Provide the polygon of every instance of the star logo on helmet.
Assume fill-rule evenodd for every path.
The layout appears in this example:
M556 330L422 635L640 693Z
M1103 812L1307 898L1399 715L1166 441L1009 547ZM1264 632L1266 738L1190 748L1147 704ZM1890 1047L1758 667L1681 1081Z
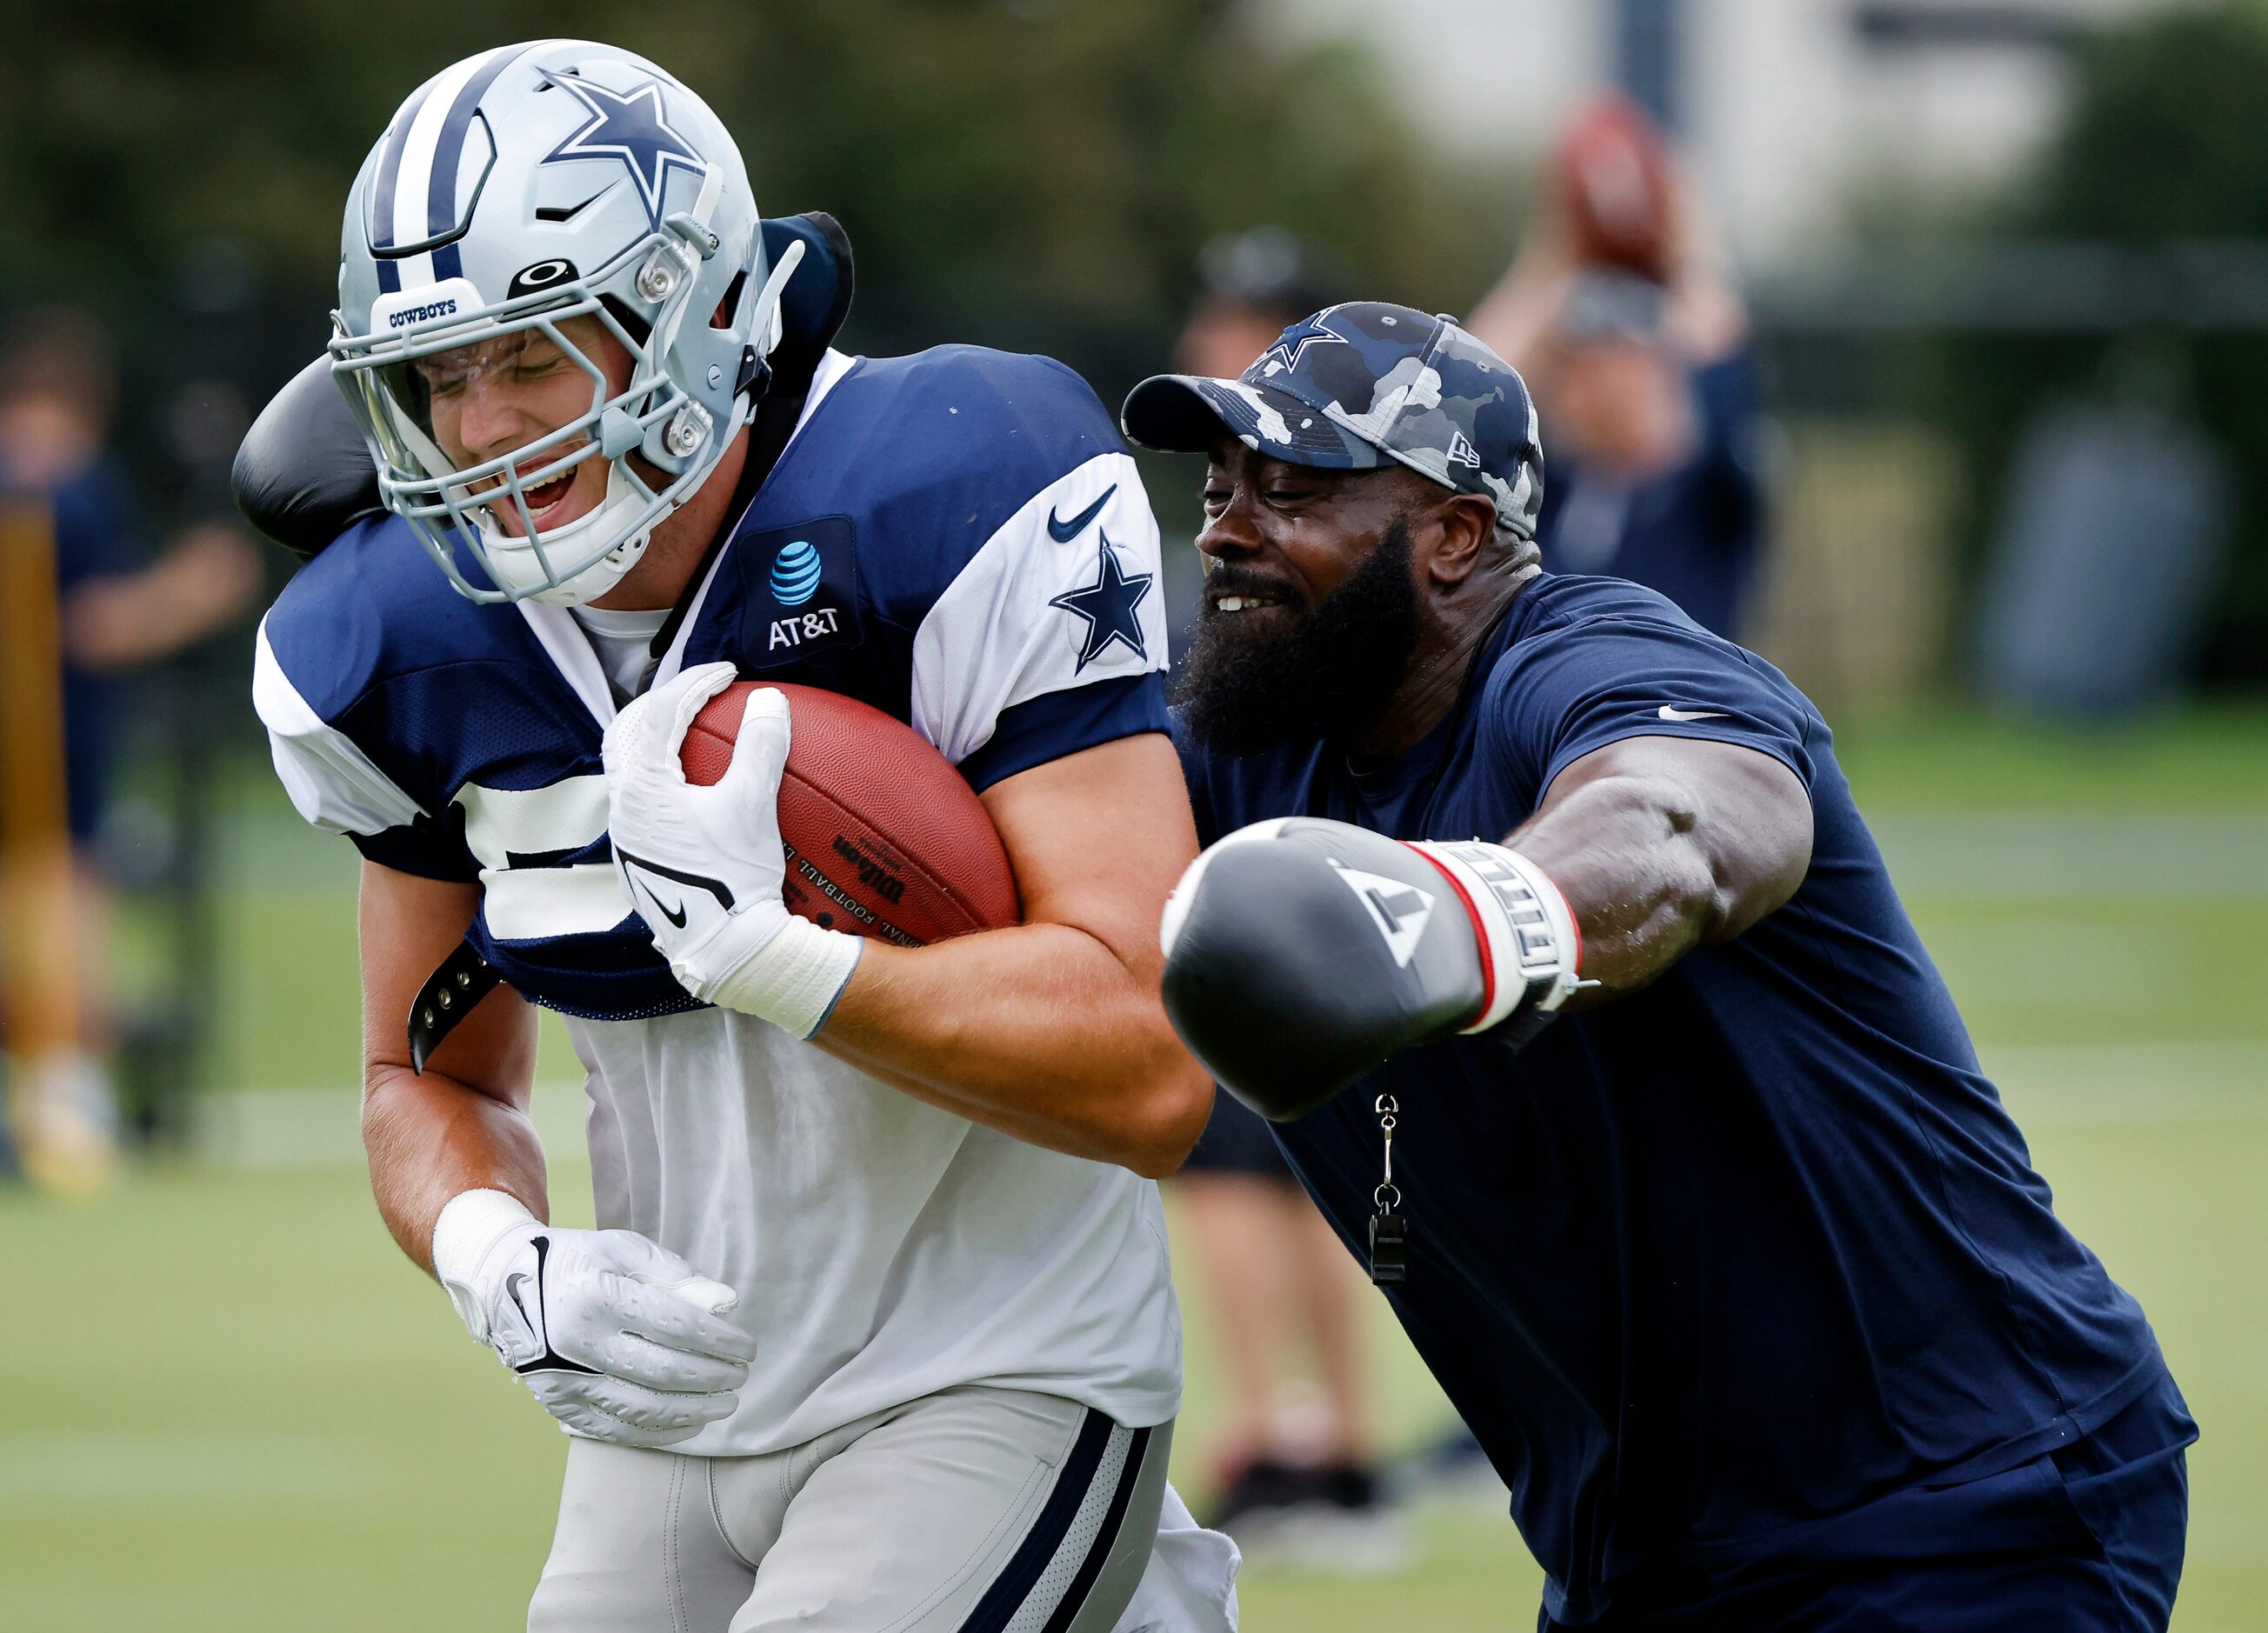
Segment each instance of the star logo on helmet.
M666 180L673 166L700 177L706 170L705 162L687 140L669 125L659 82L649 81L622 93L570 74L549 77L549 84L572 94L590 114L589 120L540 162L548 163L585 159L617 159L630 171L642 195L652 227L659 228Z
M1256 367L1264 373L1296 371L1307 347L1324 343L1351 344L1350 339L1331 327L1329 320L1333 308L1328 308L1288 327L1262 357Z

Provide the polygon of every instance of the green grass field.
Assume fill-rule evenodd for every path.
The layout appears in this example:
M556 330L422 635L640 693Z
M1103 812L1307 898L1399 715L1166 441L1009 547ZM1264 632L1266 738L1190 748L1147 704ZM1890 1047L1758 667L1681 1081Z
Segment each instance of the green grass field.
M82 1207L0 1191L0 1258L11 1270L0 1332L0 1629L49 1630L513 1629L546 1547L563 1441L518 1387L463 1337L442 1299L393 1252L350 1160L355 1048L350 860L343 847L304 835L251 778L236 828L237 878L225 906L230 1001L217 1087L286 1092L225 1148L267 1166L166 1163ZM2260 917L2268 910L2268 711L2187 715L2134 733L2078 737L1940 715L1845 725L1844 758L1916 914L2073 1225L2149 1310L2205 1434L2192 1457L2193 1527L2176 1629L2199 1633L2258 1628L2268 1591L2268 1013ZM1245 1626L1256 1629L1494 1629L1533 1625L1536 1575L1500 1512L1450 1504L1416 1514L1416 1560L1396 1575L1358 1580L1250 1570L1243 1582ZM1443 1424L1441 1400L1383 1319L1374 1336L1382 1423L1392 1445L1414 1445ZM1188 1298L1189 1393L1178 1445L1185 1490L1198 1483L1218 1368L1195 1297ZM588 1217L584 1175L570 1163L554 1174L563 1217ZM546 1076L569 1076L555 1039Z

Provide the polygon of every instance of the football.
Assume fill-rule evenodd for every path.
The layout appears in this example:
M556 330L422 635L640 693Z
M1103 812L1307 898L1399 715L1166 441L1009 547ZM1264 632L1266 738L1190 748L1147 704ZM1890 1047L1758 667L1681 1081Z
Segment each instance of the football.
M1013 873L998 834L981 801L949 761L908 725L863 702L814 687L777 684L790 703L791 744L777 808L787 862L783 896L789 911L827 927L913 946L1020 921ZM748 695L760 683L740 680L710 701L689 727L680 754L686 776L696 785L714 785L728 768Z
M1616 268L1660 283L1668 278L1677 224L1672 158L1664 141L1643 112L1625 99L1610 95L1593 101L1566 129L1553 156L1552 170L1579 263Z

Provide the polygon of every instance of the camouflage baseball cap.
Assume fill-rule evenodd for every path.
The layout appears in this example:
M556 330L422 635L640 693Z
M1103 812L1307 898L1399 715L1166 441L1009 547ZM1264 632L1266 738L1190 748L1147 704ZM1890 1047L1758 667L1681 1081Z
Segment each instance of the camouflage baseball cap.
M1543 470L1535 412L1524 383L1510 364L1450 319L1385 302L1354 302L1327 307L1295 323L1236 380L1182 375L1154 376L1133 388L1121 412L1125 433L1138 445L1161 451L1207 452L1224 425L1253 449L1291 463L1330 469L1369 469L1392 459L1449 488L1492 498L1500 526L1532 539L1543 491Z

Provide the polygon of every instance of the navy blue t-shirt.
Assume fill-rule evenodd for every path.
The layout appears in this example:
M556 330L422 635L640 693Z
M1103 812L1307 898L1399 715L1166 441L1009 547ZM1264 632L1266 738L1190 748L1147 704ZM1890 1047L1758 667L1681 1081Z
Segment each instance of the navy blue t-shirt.
M1455 710L1427 740L1388 765L1361 770L1314 740L1239 759L1182 750L1203 840L1283 814L1327 816L1407 839L1500 839L1532 813L1558 772L1593 750L1635 735L1705 739L1750 747L1786 764L1809 791L1816 828L1810 869L1793 900L1732 943L1694 950L1640 993L1556 1023L1517 1056L1484 1037L1410 1050L1278 1136L1300 1177L1350 1247L1361 1252L1381 1164L1375 1094L1399 1100L1394 1159L1411 1233L1408 1280L1387 1294L1418 1348L1511 1489L1513 1518L1550 1578L1545 1605L1561 1621L1594 1620L1615 1579L1674 1570L1718 1571L1758 1561L1912 1556L1979 1546L2047 1547L2069 1516L2046 1453L2091 1430L2163 1374L2143 1313L2061 1224L1854 807L1821 716L1771 666L1701 629L1658 595L1616 579L1543 575L1521 590L1481 652Z
M1658 591L1703 627L1730 638L1737 636L1742 605L1760 550L1763 487L1760 474L1764 423L1752 363L1743 352L1694 371L1689 382L1699 434L1694 448L1678 466L1636 482L1617 481L1573 459L1553 454L1536 534L1546 566L1558 572L1612 574Z

